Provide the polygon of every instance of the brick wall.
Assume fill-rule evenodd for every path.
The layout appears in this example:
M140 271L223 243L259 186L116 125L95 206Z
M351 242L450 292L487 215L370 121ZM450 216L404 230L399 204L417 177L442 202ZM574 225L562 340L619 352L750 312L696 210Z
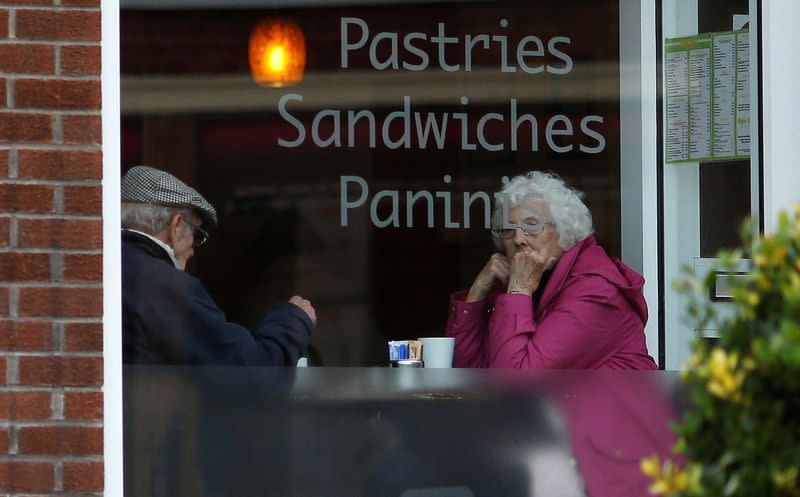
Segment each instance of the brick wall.
M102 339L101 235L100 0L0 0L0 495L101 494L103 490Z

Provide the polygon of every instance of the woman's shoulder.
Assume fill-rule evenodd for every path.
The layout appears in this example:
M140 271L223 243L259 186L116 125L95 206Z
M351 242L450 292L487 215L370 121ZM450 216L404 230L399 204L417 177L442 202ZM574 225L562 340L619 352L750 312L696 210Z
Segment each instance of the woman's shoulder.
M621 288L641 288L645 282L642 276L619 259L610 257L602 247L595 242L591 236L593 243L586 244L577 256L570 276L583 277L598 276L608 281L611 285Z
M563 290L566 295L602 302L624 307L626 303L631 307L646 321L647 315L647 305L642 292L644 284L644 278L635 271L617 259L609 258L599 246L595 245L603 254L593 253L580 263L575 264L572 272L564 283Z

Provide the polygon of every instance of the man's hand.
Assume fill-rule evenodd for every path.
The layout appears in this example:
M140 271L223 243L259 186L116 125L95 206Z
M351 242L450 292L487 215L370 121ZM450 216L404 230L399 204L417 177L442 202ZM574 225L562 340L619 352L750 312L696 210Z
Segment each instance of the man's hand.
M553 267L557 261L555 257L549 256L544 248L537 251L527 250L517 252L510 263L508 290L509 292L514 291L530 296L538 289L542 275L545 271Z
M484 299L496 285L500 284L504 287L508 284L510 265L508 258L504 254L496 253L491 256L489 260L476 278L470 289L466 299L467 303Z
M309 301L305 299L300 296L292 296L289 300L289 302L297 306L305 312L311 320L315 326L317 321L315 310Z

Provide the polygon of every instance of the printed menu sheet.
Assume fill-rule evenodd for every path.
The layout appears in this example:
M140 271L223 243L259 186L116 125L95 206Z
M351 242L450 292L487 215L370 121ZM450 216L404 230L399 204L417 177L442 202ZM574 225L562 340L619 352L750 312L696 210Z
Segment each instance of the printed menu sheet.
M665 50L666 104L666 163L703 162L748 158L750 153L749 58L749 31L707 33L694 36L666 40Z

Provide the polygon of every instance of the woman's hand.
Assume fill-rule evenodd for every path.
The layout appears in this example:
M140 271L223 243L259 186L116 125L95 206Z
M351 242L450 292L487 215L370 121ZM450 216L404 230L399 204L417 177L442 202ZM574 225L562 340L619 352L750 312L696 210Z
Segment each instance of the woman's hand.
M498 283L504 287L509 284L509 276L510 264L508 259L504 254L494 253L473 282L466 299L467 303L484 299Z
M508 287L508 292L513 291L530 296L538 289L541 279L543 273L555 266L557 259L549 255L544 247L537 251L533 250L525 250L517 252L511 260L510 265Z

